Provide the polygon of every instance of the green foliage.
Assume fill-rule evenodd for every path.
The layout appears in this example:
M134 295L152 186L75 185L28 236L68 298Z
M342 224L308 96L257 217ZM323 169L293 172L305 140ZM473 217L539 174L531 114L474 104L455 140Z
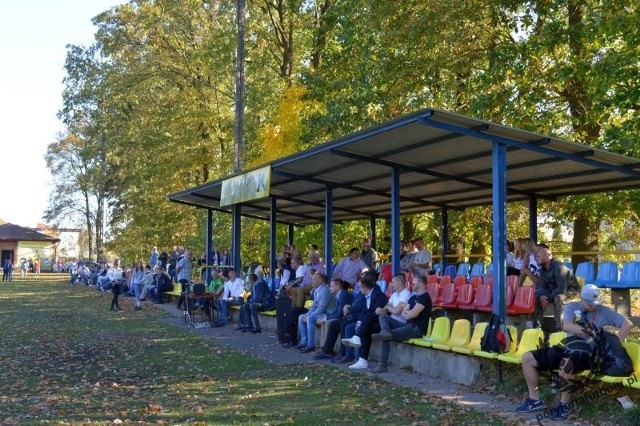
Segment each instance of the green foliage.
M245 164L259 164L423 107L433 106L632 155L638 155L638 57L640 9L633 2L604 0L548 1L447 2L409 0L400 2L255 0L247 3ZM167 202L166 195L229 174L232 168L235 35L235 1L137 0L111 9L94 18L99 31L92 47L68 46L63 110L59 114L74 136L107 144L101 167L109 184L99 196L109 202L110 249L132 259L147 256L151 245L191 245L198 253L204 248L205 212ZM557 201L540 201L539 211L554 229L575 222L573 250L612 246L617 240L639 241L635 228L640 197L635 192L571 196ZM455 252L491 253L491 215L488 206L450 213L450 246ZM422 235L434 254L441 248L439 214L403 217L403 239ZM243 261L266 261L269 237L265 223L246 219L243 224ZM368 232L368 223L355 222L334 226L334 253L338 259ZM508 205L508 237L528 236L528 216L524 202ZM228 215L214 214L214 240L221 248L230 246ZM312 242L324 245L321 225L297 229L295 241L301 248ZM387 221L378 224L378 247L387 252L391 238ZM278 226L278 246L286 242L286 226ZM416 159L415 167L428 167L428 159ZM600 231L603 218L608 225Z

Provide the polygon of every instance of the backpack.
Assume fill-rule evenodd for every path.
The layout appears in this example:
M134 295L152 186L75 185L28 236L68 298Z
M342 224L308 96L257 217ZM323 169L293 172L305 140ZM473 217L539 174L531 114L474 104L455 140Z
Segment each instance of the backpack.
M480 344L481 350L486 352L503 353L507 351L511 342L511 337L506 326L500 317L494 313L491 317Z
M598 374L617 377L626 377L631 375L634 371L632 362L624 347L616 335L607 331L600 329L597 333L594 339L596 344L593 354L592 363L595 366L591 369Z

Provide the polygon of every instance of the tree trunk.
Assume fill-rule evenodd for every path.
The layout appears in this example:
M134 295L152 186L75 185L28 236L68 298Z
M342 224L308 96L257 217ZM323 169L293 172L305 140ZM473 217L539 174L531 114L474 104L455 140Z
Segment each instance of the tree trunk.
M597 251L598 249L598 241L599 221L585 216L576 217L574 221L574 233L572 245L572 252ZM597 255L574 254L571 259L575 269L580 262L589 261L597 262Z
M236 66L235 97L234 139L234 151L233 172L238 174L243 168L243 136L244 114L244 97L245 79L244 66L245 44L245 0L237 0L237 47Z

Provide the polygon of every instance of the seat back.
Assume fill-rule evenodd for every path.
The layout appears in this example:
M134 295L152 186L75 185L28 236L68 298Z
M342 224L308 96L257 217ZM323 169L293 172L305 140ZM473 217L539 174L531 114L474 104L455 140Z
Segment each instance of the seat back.
M486 268L486 274L489 275L493 274L493 270L494 268L493 263L490 263Z
M516 309L523 310L532 309L531 313L535 307L535 288L531 286L525 287L519 287L516 291L515 298L512 306Z
M632 362L635 376L640 372L640 344L633 342L624 342L622 344L630 358Z
M542 330L537 328L533 328L531 329L525 329L522 334L517 350L517 353L522 355L527 352L538 349L543 347L544 338L544 334Z
M566 265L568 269L572 272L574 271L573 265L570 261L566 261L565 263L564 261L565 267Z
M456 295L456 288L454 284L455 283L449 282L447 285L443 286L442 295L440 299L440 303L445 304L449 304L454 303Z
M453 281L455 285L456 289L458 289L463 285L467 283L466 278L467 277L459 275L455 277Z
M475 351L480 349L481 340L484 335L487 325L488 327L488 322L480 322L475 325L471 338L467 346L470 350Z
M450 319L446 317L439 317L435 319L430 337L433 342L443 342L447 341L450 337L451 326L450 323Z
M470 325L470 321L466 319L459 319L454 322L450 337L447 343L451 346L460 346L467 345L470 340L471 329Z
M439 287L437 283L428 283L427 286L427 292L429 295L433 304L435 302L438 300L439 292Z
M608 287L615 286L618 281L618 273L617 264L614 262L604 262L599 264L599 266L595 281L595 285L601 287Z
M618 283L617 287L640 287L640 262L632 261L633 262L628 262L623 265L622 269Z
M443 267L442 263L437 263L433 265L433 270L437 276L441 275L443 271Z
M519 341L518 330L516 326L510 325L511 326L507 326L507 330L511 339L509 349L506 353L515 353L517 350Z
M443 275L440 279L440 285L443 286L447 285L452 282L452 280L451 276L447 275Z
M564 331L556 331L558 332L551 333L549 336L549 341L548 346L550 347L555 346L559 344L567 337L567 333Z
M457 271L456 276L461 276L468 277L471 267L470 263L464 262L463 262L459 264Z
M445 269L444 270L443 276L450 276L452 279L456 274L456 266L454 265L447 265Z
M481 286L483 285L483 280L482 276L475 276L471 278L470 283L474 288L474 290L476 290Z
M514 296L512 287L508 286L507 288L506 301L507 308L508 308L512 307L514 300Z
M494 277L491 275L487 276L485 276L485 281L484 279L485 285L493 286L494 282Z
M431 336L434 320L434 319L430 317L428 323L427 333L425 337L429 337Z
M577 265L574 274L577 277L582 277L586 284L593 284L595 280L595 267L593 262L582 262Z
M485 266L484 262L478 262L473 265L473 266L470 273L470 277L473 277L480 276L484 275L485 267Z
M476 307L487 307L492 305L492 299L493 291L492 286L486 285L482 285L477 288L476 295L474 300L474 304Z
M515 294L516 287L518 276L516 275L509 275L511 276L507 276L507 286L511 287L513 293Z
M470 305L473 301L474 294L474 290L472 285L467 283L459 287L456 302L457 305Z
M429 274L427 277L427 284L436 283L437 285L438 279L437 275L433 274Z

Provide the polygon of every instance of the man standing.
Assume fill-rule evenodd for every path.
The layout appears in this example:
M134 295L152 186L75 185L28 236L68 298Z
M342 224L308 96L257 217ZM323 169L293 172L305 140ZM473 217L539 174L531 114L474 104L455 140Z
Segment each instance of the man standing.
M377 252L372 248L369 237L365 237L362 241L362 246L361 259L367 266L370 271L376 271L377 256Z
M593 337L593 330L599 330L606 326L613 326L619 328L618 337L622 343L632 328L632 322L612 309L601 304L599 290L595 285L586 284L581 291L581 301L570 302L565 306L562 324L563 330L567 332L567 338L564 345L558 345L525 353L522 359L522 368L528 389L528 394L523 403L517 407L516 411L521 413L542 410L544 406L539 394L539 372L558 370L563 383L569 384L561 388L561 396L560 403L551 411L550 418L554 420L565 420L571 412L571 385L574 375L591 367L591 355L595 345Z
M358 248L352 248L348 256L343 259L336 267L333 273L333 278L339 278L343 280L343 282L350 286L354 286L358 280L358 276L364 269L368 269L368 267L360 258L360 254Z
M330 290L328 283L328 278L324 273L316 272L313 276L311 286L314 290L313 304L310 310L306 313L300 315L298 319L298 326L300 337L298 348L304 353L308 353L315 350L315 342L316 322L321 317L325 317L336 310L337 300Z
M539 244L536 249L535 256L536 261L539 267L539 278L538 285L536 289L536 319L541 321L543 316L543 311L546 305L550 304L554 304L554 317L556 330L562 330L563 327L561 319L566 290L569 288L578 288L577 282L571 271L567 268L565 264L554 259L548 246L544 244Z
M423 239L421 237L414 239L414 245L417 251L413 256L411 266L414 274L428 275L431 265L432 257L430 252L425 247Z
M414 275L412 283L415 295L411 297L400 315L407 322L403 323L387 315L380 315L379 317L381 332L377 334L372 334L372 340L378 340L382 341L382 346L379 366L374 370L373 373L383 373L388 371L388 361L390 349L390 341L401 342L413 338L418 338L424 336L427 331L428 322L431 315L432 302L430 297L426 290L426 275Z
M186 292L188 284L191 278L192 268L192 264L191 253L189 249L186 249L183 256L179 259L176 267L177 279L180 284L181 284L182 292L177 304L177 307L186 310L186 305L187 301L184 293Z

